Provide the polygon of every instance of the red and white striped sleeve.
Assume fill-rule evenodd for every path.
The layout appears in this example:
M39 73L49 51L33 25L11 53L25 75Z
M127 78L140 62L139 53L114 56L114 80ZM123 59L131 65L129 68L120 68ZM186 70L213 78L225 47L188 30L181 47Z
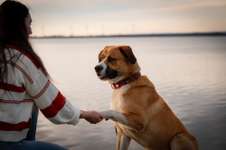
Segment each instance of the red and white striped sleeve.
M28 94L34 99L35 103L39 108L44 115L52 122L56 124L76 124L79 122L80 110L80 109L73 106L70 103L46 76L41 70L37 68L33 62L27 57L23 55L22 55L16 66L17 69L21 70L24 76L24 85Z

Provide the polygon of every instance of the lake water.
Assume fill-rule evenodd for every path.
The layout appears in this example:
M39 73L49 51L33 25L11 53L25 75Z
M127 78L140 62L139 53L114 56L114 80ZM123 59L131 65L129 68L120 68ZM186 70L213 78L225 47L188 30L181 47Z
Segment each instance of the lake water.
M156 37L122 38L90 38L58 39L33 39L32 42L35 49L42 58L52 77L56 86L60 89L72 104L78 106L82 109L103 111L110 108L111 92L111 87L105 82L100 81L97 77L94 71L94 67L97 63L97 56L101 49L106 45L126 44L131 46L136 56L141 67L141 72L149 77L155 85L158 91L173 110L182 121L191 133L197 137L199 144L201 150L226 150L226 50L226 36L216 37ZM77 126L63 125L54 125L40 114L39 119L37 136L38 140L46 141L59 144L73 150L113 150L115 146L115 133L112 121L103 121L99 124L93 125L81 120ZM132 150L141 150L141 147L133 141L129 149Z

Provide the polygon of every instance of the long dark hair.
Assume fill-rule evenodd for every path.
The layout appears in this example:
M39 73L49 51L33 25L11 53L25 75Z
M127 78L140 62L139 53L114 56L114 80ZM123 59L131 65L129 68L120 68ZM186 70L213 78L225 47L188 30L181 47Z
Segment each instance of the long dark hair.
M12 63L10 64L15 64L17 59L7 59L6 56L6 51L10 51L7 46L11 45L19 49L24 53L30 56L35 62L36 66L42 70L47 76L49 76L47 71L42 62L40 58L34 51L29 41L29 36L26 30L25 22L25 18L28 17L29 13L29 9L23 4L17 1L13 0L7 0L1 4L0 7L0 82L3 82L5 78L8 74L7 68L7 64ZM21 56L12 56L12 55L9 57L14 58L18 58Z

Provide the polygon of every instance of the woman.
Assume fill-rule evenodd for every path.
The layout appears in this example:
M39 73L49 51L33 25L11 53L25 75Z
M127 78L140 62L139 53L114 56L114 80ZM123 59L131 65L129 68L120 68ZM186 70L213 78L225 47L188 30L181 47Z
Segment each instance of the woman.
M32 20L27 7L21 3L13 0L7 0L0 5L0 149L5 149L10 150L14 149L18 150L31 149L43 149L56 150L65 149L60 146L48 143L26 140L30 126L33 106L37 106L46 117L55 124L69 124L76 125L79 121L82 117L91 123L97 123L102 120L102 116L97 111L84 111L72 106L55 86L51 82L48 73L41 60L34 51L29 42L29 36L32 32L31 25Z

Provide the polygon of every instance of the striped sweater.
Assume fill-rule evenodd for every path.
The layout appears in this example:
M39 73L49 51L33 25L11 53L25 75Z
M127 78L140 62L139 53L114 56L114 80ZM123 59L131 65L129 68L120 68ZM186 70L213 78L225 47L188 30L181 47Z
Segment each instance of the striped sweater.
M80 110L70 104L62 94L54 85L37 66L34 61L27 55L21 52L18 48L9 48L11 54L21 54L14 67L10 64L7 65L8 71L8 77L7 82L0 83L0 141L18 141L22 140L26 138L28 132L31 119L32 108L35 103L38 107L44 115L46 117L52 122L56 124L72 124L74 125L78 123L80 114ZM6 54L9 59L9 55L6 50Z

